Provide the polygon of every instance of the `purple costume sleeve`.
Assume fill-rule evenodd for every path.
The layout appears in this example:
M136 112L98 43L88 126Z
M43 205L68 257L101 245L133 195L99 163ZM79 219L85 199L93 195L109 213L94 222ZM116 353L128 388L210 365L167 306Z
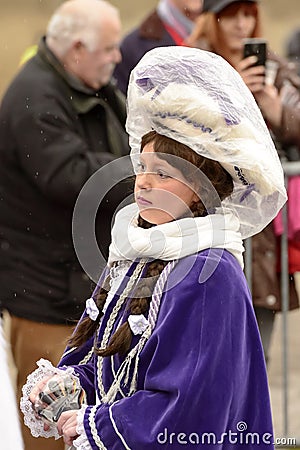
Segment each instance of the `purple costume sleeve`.
M258 330L247 285L241 269L234 257L225 251L221 256L218 250L199 254L181 260L170 275L168 282L170 289L164 293L156 326L140 356L137 391L130 397L120 399L111 405L104 404L87 408L84 419L86 433L93 449L104 448L111 450L127 449L152 450L164 448L180 449L182 445L189 449L199 448L230 449L273 449L272 422L265 364ZM199 276L204 263L208 259L219 258L219 262L210 278L204 283L199 283ZM181 282L175 285L181 277ZM192 261L193 267L189 270Z

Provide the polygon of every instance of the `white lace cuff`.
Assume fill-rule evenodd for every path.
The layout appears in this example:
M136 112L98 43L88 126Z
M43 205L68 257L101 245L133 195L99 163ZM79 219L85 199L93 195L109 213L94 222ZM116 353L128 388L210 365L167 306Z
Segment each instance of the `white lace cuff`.
M27 381L22 390L22 396L20 402L20 408L24 416L24 421L25 425L29 427L31 434L35 437L53 437L57 440L60 436L57 430L56 426L50 426L50 429L46 431L44 429L44 422L40 420L35 416L31 401L29 400L29 396L34 386L40 381L47 376L52 375L66 373L73 373L74 369L70 367L65 370L58 369L58 368L53 366L50 361L44 359L40 359L37 363L38 368L27 377Z
M85 411L87 407L87 405L83 405L77 414L77 426L76 430L79 435L73 442L73 446L78 450L92 450L92 448L89 442L85 432L84 426L83 424Z

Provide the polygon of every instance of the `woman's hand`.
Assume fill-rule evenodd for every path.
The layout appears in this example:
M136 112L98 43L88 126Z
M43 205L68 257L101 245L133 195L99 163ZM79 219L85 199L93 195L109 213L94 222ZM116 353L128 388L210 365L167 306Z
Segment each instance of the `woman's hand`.
M250 56L244 59L243 59L237 64L236 69L237 70L252 93L254 94L262 90L264 86L265 67L261 65L262 66L256 66L252 65L257 61L257 56Z
M76 429L77 427L77 410L69 410L71 411L66 411L62 413L57 423L57 425L58 433L63 436L63 437L65 444L70 446L74 443L73 442L78 436Z
M264 84L265 66L253 66L257 60L257 56L250 56L240 61L236 68L246 84L254 96L259 107L264 117L264 119L268 121L271 127L279 127L281 122L282 112L282 102L276 86Z
M278 91L275 86L268 85L264 85L262 90L258 92L254 95L258 105L264 117L269 123L270 127L279 127L281 123L282 113L282 100Z

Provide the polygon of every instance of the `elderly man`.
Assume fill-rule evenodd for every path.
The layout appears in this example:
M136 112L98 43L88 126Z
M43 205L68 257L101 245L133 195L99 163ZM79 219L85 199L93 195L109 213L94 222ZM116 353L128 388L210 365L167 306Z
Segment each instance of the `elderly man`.
M154 48L163 46L182 45L193 29L194 22L201 12L203 0L160 0L156 9L149 14L138 27L131 31L124 39L121 44L122 62L116 66L114 74L119 87L123 93L126 93L130 74L132 70L146 52Z
M36 366L36 361L44 354L56 364L65 344L65 338L70 334L71 325L81 314L85 306L84 301L90 295L92 283L79 265L72 243L72 214L75 202L84 184L97 170L116 158L128 154L129 148L125 129L125 98L110 81L115 66L121 59L119 48L121 29L119 14L115 7L102 0L69 0L61 5L50 19L46 35L40 42L37 54L24 66L9 87L2 101L0 115L0 296L6 320L9 319L12 350L18 373L18 396L27 376ZM126 196L127 186L121 183L108 194L100 206L99 216L98 242L105 256L109 244L111 219L117 204ZM26 428L23 434L26 450L42 449L46 450L63 449L62 441L33 439Z

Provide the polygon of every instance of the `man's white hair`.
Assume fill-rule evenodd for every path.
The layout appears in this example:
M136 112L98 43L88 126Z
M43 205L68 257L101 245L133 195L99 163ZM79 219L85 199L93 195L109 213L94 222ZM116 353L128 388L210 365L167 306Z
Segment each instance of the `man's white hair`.
M99 33L102 24L106 18L112 15L119 17L119 10L104 0L68 0L57 9L49 21L46 34L46 39L49 46L58 56L63 57L75 41L81 41L87 47L89 51L94 51L99 43Z

